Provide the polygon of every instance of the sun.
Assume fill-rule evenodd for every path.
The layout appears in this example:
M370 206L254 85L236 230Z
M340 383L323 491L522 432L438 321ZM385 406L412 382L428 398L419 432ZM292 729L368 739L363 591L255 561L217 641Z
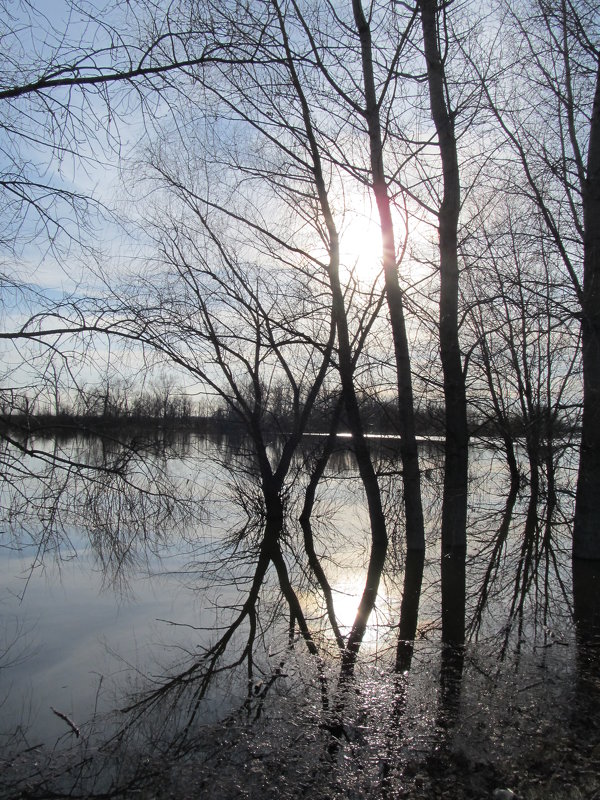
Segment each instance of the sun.
M366 189L345 190L343 197L343 214L337 219L340 247L340 275L345 279L357 283L367 290L383 276L383 247L382 232L378 209L373 194ZM418 284L427 279L432 271L432 247L437 246L437 228L414 208L410 209L401 203L391 202L391 210L398 274L405 287Z
M340 259L342 271L360 282L373 283L383 272L383 244L381 223L374 197L366 192L347 193L343 222L339 229L340 243ZM409 242L417 233L418 220L409 217L406 209L397 208L392 202L391 210L394 238L396 261L400 270L407 255Z
M377 210L371 207L367 201L359 198L352 206L346 209L344 222L340 230L340 260L342 269L348 276L352 275L356 279L373 282L382 271L382 243L381 230Z

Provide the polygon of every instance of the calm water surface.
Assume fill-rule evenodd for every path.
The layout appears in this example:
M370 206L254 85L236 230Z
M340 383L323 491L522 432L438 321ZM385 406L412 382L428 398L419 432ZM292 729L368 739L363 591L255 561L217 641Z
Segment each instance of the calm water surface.
M434 444L422 449L430 543L425 566L416 637L401 673L394 671L405 562L402 540L393 523L398 494L391 477L386 498L391 530L390 557L351 690L339 684L335 639L325 622L323 598L303 585L302 566L287 562L324 659L318 669L299 640L290 650L279 594L270 575L263 594L258 625L261 642L250 689L242 668L217 676L196 720L194 758L186 750L178 761L177 777L165 767L165 782L176 795L200 790L208 797L260 796L267 790L283 796L437 796L436 768L457 788L455 796L484 797L511 780L524 796L541 797L514 773L538 759L538 785L548 787L550 768L540 755L543 741L553 751L565 746L565 732L593 710L597 695L582 686L582 653L573 623L568 543L560 526L544 527L544 507L536 515L536 533L532 533L527 491L508 503L502 464L483 448L473 449L470 543L467 561L467 647L446 649L440 643L439 556L436 533L440 499L440 453ZM184 669L235 617L248 586L252 551L247 509L253 491L240 450L224 453L223 444L197 439L168 461L168 471L199 502L177 525L157 537L133 543L121 569L107 568L106 550L91 541L84 521L70 527L69 544L40 557L39 543L6 533L0 551L0 609L2 630L0 670L1 736L12 763L31 769L26 752L44 753L78 744L73 727L86 731L86 722L95 717L95 740L123 725L123 714L104 719L104 713L126 706L134 693ZM330 580L342 635L348 634L360 595L368 549L368 521L351 458L342 452L331 462L328 480L320 491L315 524L316 545ZM167 709L154 708L153 736L136 733L128 746L151 762L177 728L181 707L191 699L182 696ZM563 777L557 796L568 797L590 754L570 743L573 773ZM298 532L290 523L290 554ZM573 761L573 747L584 764ZM236 658L234 637L230 662Z

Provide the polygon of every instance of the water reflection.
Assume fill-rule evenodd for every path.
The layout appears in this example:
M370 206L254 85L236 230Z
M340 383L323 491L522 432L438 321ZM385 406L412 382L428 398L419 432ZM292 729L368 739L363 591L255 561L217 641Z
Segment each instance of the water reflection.
M412 658L417 631L422 583L425 563L425 552L411 550L407 552L398 633L395 668L400 673L410 670Z
M584 726L590 718L595 720L600 712L600 563L596 561L586 561L579 559L573 559L573 582L574 616L576 628L577 666L577 684L576 721L581 724L583 711Z
M382 448L378 462L392 542L382 571L375 613L367 620L353 679L344 674L344 653L364 588L369 560L368 520L351 450L310 445L291 466L281 514L266 513L264 490L243 440L187 438L179 455L154 454L163 471L203 501L195 513L166 519L161 539L128 522L136 507L97 506L124 522L114 540L97 523L72 529L70 542L80 558L31 572L26 554L4 552L2 610L9 625L19 618L27 643L18 664L0 660L1 697L11 695L4 707L4 742L20 771L3 778L6 796L16 796L35 773L39 791L139 788L151 775L156 794L201 792L206 798L272 792L282 797L333 796L431 797L453 785L460 796L483 797L504 786L527 792L530 772L544 787L550 758L538 759L542 742L558 755L566 746L578 754L580 770L600 739L594 729L585 748L572 724L567 743L562 732L576 708L598 708L599 572L592 564L575 564L571 580L555 494L512 487L495 455L482 449L472 453L473 479L485 502L474 492L467 548L436 549L440 507L440 450L434 445L424 450L430 547L426 554L404 550L399 521L401 503L392 454ZM91 732L84 720L94 719L95 743L109 739L84 777L71 779L66 766L60 782L51 755L54 738L66 749L73 737L67 724L50 706L80 725L89 747ZM129 578L129 597L102 592L103 572L115 569ZM33 576L21 607L15 603L22 574ZM43 757L49 769L41 781L33 762ZM274 442L270 456L274 465L283 452ZM116 716L98 716L114 708L122 709ZM90 458L108 457L92 449ZM576 629L571 625L572 597Z

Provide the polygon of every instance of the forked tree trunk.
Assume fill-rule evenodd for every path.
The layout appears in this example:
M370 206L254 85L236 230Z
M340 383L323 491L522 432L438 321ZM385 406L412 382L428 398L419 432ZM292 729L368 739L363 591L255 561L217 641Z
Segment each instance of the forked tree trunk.
M328 233L329 243L329 255L328 276L331 293L332 311L338 338L338 367L348 423L352 433L354 451L360 476L367 500L371 530L371 549L364 588L342 658L342 674L347 677L352 676L369 617L374 609L386 557L388 542L386 524L377 476L365 436L354 383L355 366L353 361L345 302L340 280L340 259L339 236L330 204L318 144L313 127L309 106L296 70L280 8L275 2L275 9L279 19L291 80L301 107L307 141L312 160L312 170L321 213Z

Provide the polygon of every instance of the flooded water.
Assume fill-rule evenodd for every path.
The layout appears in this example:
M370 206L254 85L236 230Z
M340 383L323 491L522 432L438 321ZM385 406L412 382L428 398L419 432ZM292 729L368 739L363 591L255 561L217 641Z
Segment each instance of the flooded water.
M171 488L160 499L181 497L181 509L163 517L160 504L145 508L161 525L142 524L134 502L116 509L108 493L84 497L76 483L63 489L60 526L36 524L39 508L8 522L0 551L0 729L3 767L0 785L4 797L110 794L141 797L498 798L600 798L600 685L597 638L598 576L593 564L577 577L574 597L569 538L570 471L563 468L551 510L543 490L533 499L526 483L517 494L507 491L504 463L490 449L475 447L471 456L471 501L466 559L451 557L444 565L445 586L457 587L441 600L442 563L438 538L441 497L441 454L435 442L421 447L429 546L423 564L405 556L399 510L400 489L392 468L396 456L382 447L380 469L391 541L375 610L369 619L353 677L344 676L339 641L349 635L363 588L369 550L368 519L352 456L344 449L331 459L312 519L315 548L330 586L339 634L331 624L325 595L317 585L304 558L298 508L304 485L300 458L287 494L288 518L281 533L286 575L301 608L311 637L309 643L298 618L290 621L289 598L273 565L259 584L255 605L247 602L255 588L264 520L260 519L257 486L241 444L197 438L152 456ZM90 453L89 441L60 445Z

